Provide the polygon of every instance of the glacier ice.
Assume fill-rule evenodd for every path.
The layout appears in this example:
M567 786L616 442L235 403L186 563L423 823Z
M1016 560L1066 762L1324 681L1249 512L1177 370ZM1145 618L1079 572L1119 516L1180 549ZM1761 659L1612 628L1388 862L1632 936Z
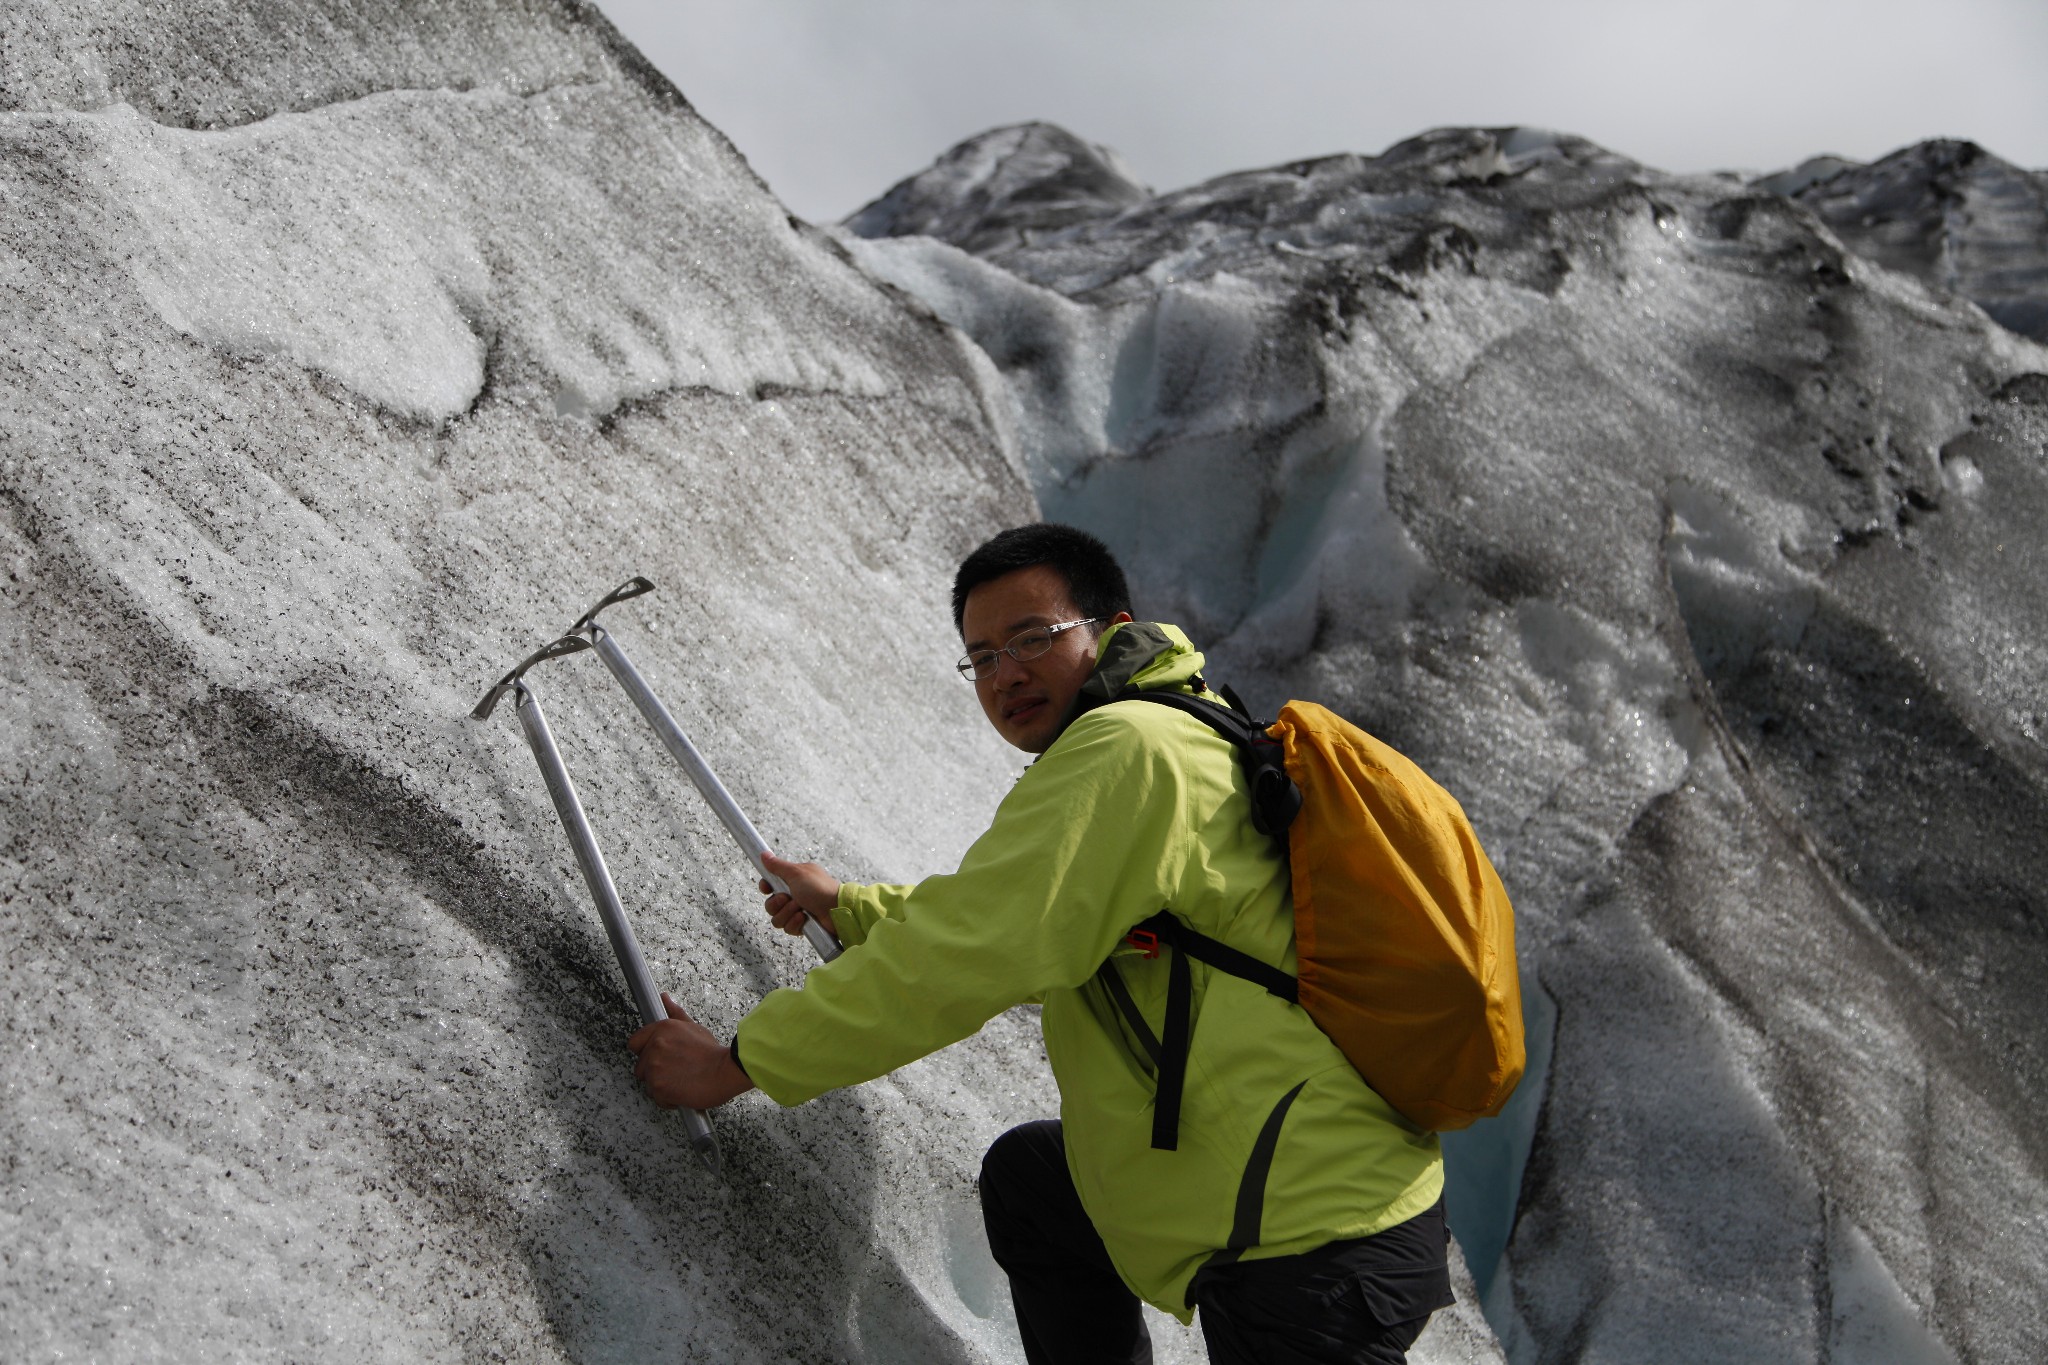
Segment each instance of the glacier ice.
M2047 608L2040 539L2048 352L1986 319L1968 282L1897 266L1862 244L1918 230L1889 220L1837 237L1826 202L1884 203L1851 170L1780 185L1658 174L1570 136L1524 130L1439 129L1384 152L1272 167L1040 226L1024 174L1072 185L1047 149L1089 147L985 133L846 221L855 256L975 338L1010 384L1021 458L1048 513L1092 528L1132 554L1139 595L1191 628L1256 703L1304 693L1331 701L1410 752L1464 798L1517 900L1544 1073L1502 1119L1451 1140L1451 1213L1512 1359L1822 1359L1876 1349L2019 1361L2037 1339L2048 1252L2042 1158L2044 859L2037 837L2048 795L2038 704ZM2020 209L1972 221L1978 259L2024 259L2038 234ZM2034 300L2048 292L2023 269L2000 280ZM1948 165L1937 146L1880 165Z
M611 616L637 661L773 843L866 877L941 871L978 830L1016 768L950 677L945 589L956 558L990 530L1046 512L1102 530L1128 558L1151 613L1183 621L1255 702L1311 694L1374 726L1464 798L1520 905L1539 1063L1508 1116L1453 1143L1454 1218L1477 1275L1415 1352L1421 1362L1658 1358L2025 1360L2039 1338L2048 1256L2042 1141L2044 523L2048 352L1979 312L1972 286L1870 247L1831 204L1892 204L1846 170L1779 186L1658 175L1562 133L1465 129L1152 196L1106 150L1040 124L975 139L834 230L792 222L729 146L585 4L541 0L145 5L127 0L32 0L0 14L0 765L0 1170L0 1355L10 1359L1014 1360L1004 1292L982 1245L971 1178L988 1139L1054 1104L1026 1013L875 1084L791 1112L746 1099L718 1114L728 1176L710 1180L630 1084L622 1044L633 1014L513 723L462 719L486 683L633 572L660 586ZM534 675L657 976L716 1029L809 962L762 921L745 866L588 657L583 656ZM1979 223L2013 260L2031 221L2014 213ZM1159 1319L1162 1360L1199 1359L1198 1341Z

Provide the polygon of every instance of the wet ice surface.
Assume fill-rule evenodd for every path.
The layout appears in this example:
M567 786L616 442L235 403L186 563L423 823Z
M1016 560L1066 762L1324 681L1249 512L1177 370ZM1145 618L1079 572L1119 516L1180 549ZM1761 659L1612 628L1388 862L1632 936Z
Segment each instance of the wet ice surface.
M1373 157L1329 157L1079 213L1094 149L1013 128L962 147L847 222L856 257L974 336L1010 383L1021 457L1048 514L1094 528L1131 556L1145 611L1184 622L1256 704L1313 695L1377 729L1460 793L1517 899L1536 1065L1509 1113L1449 1142L1452 1216L1513 1359L2031 1359L2048 1282L2043 917L2048 585L2039 533L2048 501L2048 353L1945 292L1969 282L1894 271L1851 251L1795 202L1728 177L1669 178L1574 139L1524 130L1440 130ZM1940 182L1978 164L1934 145L1797 193L1883 208L1874 180ZM1987 167L2007 214L1968 218L1973 259L2023 263L2039 247L2015 176ZM1937 184L1895 198L1920 218L1863 223L1862 242L1924 235ZM1068 210L1064 224L1033 223L1039 199L997 152L1012 148ZM2030 308L2048 293L2017 267L1999 279ZM947 212L947 194L988 204L981 219ZM1053 152L1070 144L1085 173L1063 173Z
M1669 180L1568 138L1461 131L1149 198L1103 150L1042 128L972 147L865 219L946 236L844 241L790 223L732 150L583 9L532 0L248 8L50 1L0 17L0 671L0 923L8 988L0 1014L0 1358L1010 1361L1017 1349L971 1190L985 1143L1054 1104L1027 1012L893 1077L791 1112L748 1098L718 1115L727 1176L707 1178L624 1070L632 1010L513 719L463 720L485 685L633 572L661 585L606 619L772 843L866 877L947 869L1016 771L948 671L946 588L956 558L990 531L1045 511L1096 526L1129 557L1151 611L1187 624L1255 701L1313 695L1378 728L1463 796L1519 901L1537 1064L1510 1114L1453 1145L1453 1217L1515 1359L1692 1358L1708 1340L1745 1359L2025 1360L2048 1272L2042 1172L2042 563L2048 355L1945 296L1843 251L1798 206L1725 180ZM740 858L590 657L533 674L657 978L720 1031L811 957L764 926ZM1425 1362L1499 1359L1473 1289L1416 1350ZM1199 1359L1197 1338L1159 1320L1162 1360Z

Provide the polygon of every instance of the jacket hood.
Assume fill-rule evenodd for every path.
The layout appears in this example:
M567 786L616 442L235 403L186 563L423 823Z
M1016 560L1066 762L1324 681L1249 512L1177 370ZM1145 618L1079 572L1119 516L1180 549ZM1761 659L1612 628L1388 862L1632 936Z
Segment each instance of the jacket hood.
M1130 622L1112 626L1099 640L1097 663L1080 692L1082 710L1112 699L1128 688L1154 690L1186 686L1200 672L1206 660L1176 625L1148 622Z

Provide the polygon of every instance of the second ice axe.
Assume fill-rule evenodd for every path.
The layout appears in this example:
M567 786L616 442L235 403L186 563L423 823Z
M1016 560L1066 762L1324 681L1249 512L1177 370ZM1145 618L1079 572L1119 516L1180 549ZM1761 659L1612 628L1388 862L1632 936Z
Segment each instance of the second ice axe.
M569 628L567 636L584 636L711 808L763 880L778 892L787 893L788 885L768 871L762 858L769 850L764 840L658 697L650 689L615 636L598 623L597 616L610 605L654 591L654 584L638 575L605 596ZM814 918L806 917L802 931L822 961L830 962L843 951L832 933Z
M536 664L589 648L581 637L568 636L556 640L527 657L487 692L471 714L474 720L485 721L508 691L515 695L517 715L610 942L643 1025L668 1018L651 971L639 947L584 810L550 730L539 700L524 675ZM700 1158L714 1171L719 1170L721 1154L708 1118L701 1110L680 1110L688 1139Z

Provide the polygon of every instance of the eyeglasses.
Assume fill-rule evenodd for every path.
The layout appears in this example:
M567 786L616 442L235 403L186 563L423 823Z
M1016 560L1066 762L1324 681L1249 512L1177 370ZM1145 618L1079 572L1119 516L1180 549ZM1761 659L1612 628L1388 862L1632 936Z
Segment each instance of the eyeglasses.
M1057 635L1073 628L1092 625L1109 618L1088 618L1027 629L1011 638L1001 650L984 650L966 654L955 666L962 677L972 681L986 680L997 671L1000 653L1007 653L1022 663L1046 654L1050 650Z

